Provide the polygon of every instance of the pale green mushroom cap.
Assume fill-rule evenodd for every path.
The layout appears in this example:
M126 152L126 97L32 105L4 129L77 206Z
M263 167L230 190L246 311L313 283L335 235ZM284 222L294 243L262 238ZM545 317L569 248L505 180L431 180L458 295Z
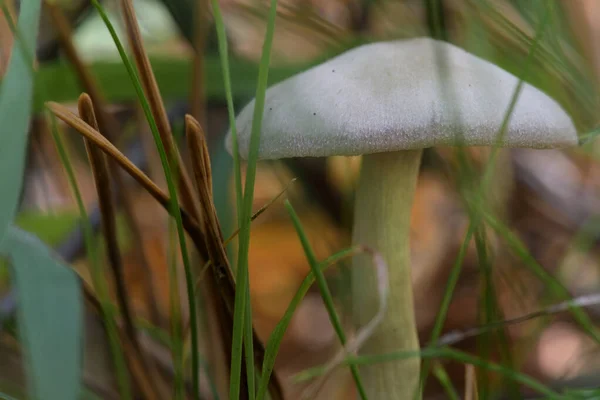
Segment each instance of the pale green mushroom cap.
M369 44L358 47L269 88L266 95L259 152L259 159L272 159L311 156L356 155L431 147L441 145L485 146L494 144L518 82L517 78L504 70L453 45L428 38L413 39ZM533 86L524 84L501 144L505 147L554 148L577 145L577 134L570 117L554 100ZM247 159L254 108L253 100L241 111L236 121L241 156ZM227 149L231 152L231 131L226 138Z

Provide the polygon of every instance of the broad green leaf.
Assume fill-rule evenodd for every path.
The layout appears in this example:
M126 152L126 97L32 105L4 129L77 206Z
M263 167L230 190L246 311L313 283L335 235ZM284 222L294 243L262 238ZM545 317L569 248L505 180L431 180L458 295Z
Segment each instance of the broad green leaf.
M34 58L33 52L38 32L38 23L41 4L40 0L29 0L21 3L20 15L17 28L18 32L7 73L0 89L0 185L2 192L0 199L0 245L17 209L21 190L30 113L32 100L33 88L32 62Z
M63 213L50 215L32 211L17 214L14 220L14 224L18 227L37 236L42 241L48 245L55 246L69 234L76 225L79 217L75 214L67 212ZM6 290L10 280L8 266L1 257L0 259L0 293Z
M17 292L19 333L27 359L29 384L32 398L41 399L77 399L80 394L80 389L82 354L82 302L79 281L75 273L56 258L51 252L38 238L14 226L9 226L1 249L7 256L11 264L13 279Z

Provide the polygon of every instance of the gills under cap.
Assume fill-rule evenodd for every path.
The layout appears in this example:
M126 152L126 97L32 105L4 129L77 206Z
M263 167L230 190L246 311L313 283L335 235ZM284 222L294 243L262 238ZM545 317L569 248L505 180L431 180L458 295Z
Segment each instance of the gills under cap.
M258 158L265 159L310 156L355 155L432 147L438 145L486 146L493 145L518 82L517 78L504 70L453 45L428 38L420 38L363 45L275 85L267 90ZM524 84L508 125L503 142L504 147L554 148L577 145L577 135L571 119L555 101L532 85ZM247 159L254 108L254 100L241 111L236 120L240 155ZM226 142L231 153L231 131Z

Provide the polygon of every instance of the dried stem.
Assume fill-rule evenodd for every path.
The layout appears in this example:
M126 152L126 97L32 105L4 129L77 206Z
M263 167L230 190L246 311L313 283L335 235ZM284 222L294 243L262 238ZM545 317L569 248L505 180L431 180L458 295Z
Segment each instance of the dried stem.
M216 233L220 235L220 230L215 219L215 210L212 201L212 177L205 138L201 127L194 118L188 115L185 120L185 128L198 194L200 201L200 206L205 217L201 228L208 241L209 263L215 266L214 260L227 258L218 254L223 242L219 236L212 240L217 225ZM223 297L217 296L215 280L218 278L213 267L212 272L207 279L202 280L202 292L207 294L206 298L207 304L207 324L211 341L215 341L214 346L208 346L208 352L211 363L215 371L214 376L218 378L217 386L221 395L226 396L228 388L227 378L229 375L229 366L228 361L231 357L229 346L225 346L226 341L232 339L226 333L231 331L232 327L230 320L224 319L221 310L226 310L226 304L222 301Z
M157 395L156 380L151 373L151 369L146 362L137 338L137 333L134 326L132 314L123 274L123 264L117 239L116 224L116 216L111 187L107 160L105 155L86 139L85 144L92 170L98 195L102 221L101 226L109 262L115 283L117 300L123 319L126 339L124 349L131 355L127 358L136 378L144 379L139 386L147 398L152 399L162 397ZM79 112L82 118L93 127L98 129L92 102L88 94L82 94L78 103Z
M200 206L205 217L203 229L206 238L210 258L209 259L212 270L211 279L222 280L226 278L222 274L230 275L228 279L234 280L226 253L221 229L217 217L212 195L212 178L209 155L205 137L199 124L192 116L186 115L186 132L200 200ZM259 369L262 365L264 356L264 348L253 330L255 363ZM234 287L234 289L221 293L221 298L226 302L222 305L233 315L234 300L235 296ZM282 399L282 388L276 378L272 377L270 384L270 392L273 399ZM228 334L226 341L231 343L232 323L232 318L221 320L225 327L224 331ZM231 349L227 347L227 358L231 357ZM225 288L224 284L216 287Z
M198 219L197 206L197 200L194 195L190 178L186 170L183 166L183 162L173 139L171 129L168 118L152 68L148 57L144 49L141 34L136 19L135 11L131 0L122 0L120 2L128 38L134 57L140 78L141 83L147 98L159 132L163 145L166 149L169 161L173 168L173 172L180 180L178 187L181 192L183 205L189 210L196 210L195 215Z
M141 185L143 186L154 199L170 213L170 198L158 186L123 155L120 151L98 132L74 114L70 112L67 108L57 103L50 102L46 104L49 110L60 119L95 144L101 150L115 161ZM196 245L204 247L201 232L197 222L186 209L180 208L184 227Z

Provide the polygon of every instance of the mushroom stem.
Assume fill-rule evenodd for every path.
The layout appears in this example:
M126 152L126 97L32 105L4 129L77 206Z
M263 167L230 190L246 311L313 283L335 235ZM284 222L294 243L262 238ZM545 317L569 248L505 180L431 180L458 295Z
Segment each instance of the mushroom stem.
M364 354L381 354L404 350L419 350L419 344L414 314L409 241L411 211L421 158L422 150L405 150L392 152L364 155L355 203L353 242L371 247L381 253L389 267L389 287L388 309L382 322L363 347ZM361 368L361 376L370 399L413 399L419 384L420 361L417 357L404 360L368 365ZM352 270L352 299L355 322L361 326L371 319L379 306L375 278L366 257L360 256L355 258Z

